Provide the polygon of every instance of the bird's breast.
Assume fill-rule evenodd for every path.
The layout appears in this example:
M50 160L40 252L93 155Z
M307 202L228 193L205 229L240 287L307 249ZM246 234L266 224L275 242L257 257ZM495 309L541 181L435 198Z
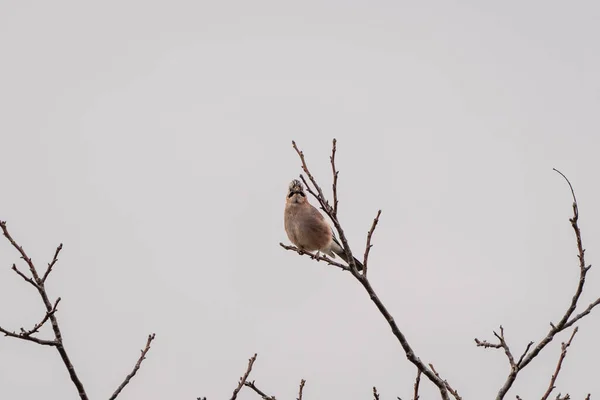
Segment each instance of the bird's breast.
M285 228L290 241L299 247L308 251L325 250L329 249L332 239L331 229L322 216L315 210L308 208L290 207L285 214Z

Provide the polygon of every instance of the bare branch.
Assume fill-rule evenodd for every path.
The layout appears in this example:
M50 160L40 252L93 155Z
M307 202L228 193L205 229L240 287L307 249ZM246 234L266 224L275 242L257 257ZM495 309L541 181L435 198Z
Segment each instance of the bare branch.
M599 298L594 301L594 302L590 303L586 309L580 313L578 314L570 320L564 325L563 330L568 328L591 312L593 308L600 304L600 298Z
M374 231L379 221L379 218L381 214L381 210L378 210L378 212L368 233L366 246L363 261L363 275L365 275L366 277L367 271L367 266L369 253L371 248L372 248L371 239Z
M521 366L523 358L526 356L529 350L534 343L533 341L530 341L526 347L526 348L520 357L517 363L517 366Z
M504 330L502 326L500 326L500 335L499 335L495 332L493 332L495 336L499 339L501 347L503 348L508 359L510 365L513 370L517 368L517 366L514 360L514 358L510 350L508 345L505 340L504 335Z
M578 301L583 289L587 272L591 266L586 267L584 255L586 250L583 247L580 229L578 225L579 214L578 207L574 191L570 182L566 177L566 176L559 171L554 169L557 172L566 180L571 190L573 198L573 209L574 215L570 220L573 229L576 237L577 246L580 271L580 277L578 286L575 294L573 297L570 305L563 317L557 325L557 329L564 328L564 325L568 322L569 318L575 310Z
M308 191L320 202L323 209L328 215L332 213L333 210L329 204L324 202L325 197L321 189L310 172L308 168L304 157L304 153L299 149L294 141L292 141L293 147L296 151L300 158L302 163L302 168L317 191L318 194L312 192L310 187L302 175L301 177Z
M26 335L15 333L17 332L12 332L1 327L0 328L0 333L2 333L6 336L29 341L42 345L51 346L56 346L59 344L56 341L40 339L30 335L24 336Z
M564 360L566 356L568 347L570 346L573 339L578 330L577 326L573 331L568 342L561 344L561 353L554 373L552 376L548 387L541 400L547 400L552 391L555 389L555 383L561 368Z
M47 268L42 278L42 282L45 282L52 269L58 260L58 256L63 247L63 243L60 243L56 250L52 261L49 263Z
M42 320L38 323L30 330L27 331L22 328L21 327L21 331L20 335L24 337L26 337L30 336L34 333L38 332L39 330L45 323L50 317L52 315L57 312L57 306L61 299L59 296L55 302L53 307L51 311L46 313Z
M418 370L417 373L416 380L415 378L414 391L413 400L419 400L419 388L420 384L421 370Z
M333 192L333 214L337 216L338 205L337 188L337 182L339 173L336 169L335 162L336 146L337 140L334 138L332 142L332 154L330 158L332 168L333 180L332 190Z
M437 386L443 399L448 400L447 388L443 380L423 363L416 355L403 334L398 327L394 319L377 295L366 277L360 275L359 281L363 286L378 309L388 323L395 337L397 338L405 352L407 359L412 363Z
M39 289L37 284L35 283L33 279L28 277L21 271L17 268L15 264L13 264L11 269L24 279L25 281L29 283L37 289Z
M476 338L474 340L476 343L477 347L490 348L495 348L497 349L502 348L502 345L499 343L496 344L488 342L487 340L480 340Z
M340 263L334 261L330 258L325 255L320 253L314 254L298 248L292 245L286 245L280 242L280 246L287 250L295 251L300 255L309 255L313 259L319 261L324 261L331 265L339 268L343 270L349 271L350 269L349 267Z
M565 179L568 184L571 191L574 204L578 203L577 202L574 190L570 182L566 176L556 168L553 168L554 171L558 173Z
M451 387L447 380L443 380L443 383L447 389L453 396L456 400L462 400L462 398L458 393L458 392ZM440 380L442 379L431 363L430 362L429 366L433 372Z
M276 400L275 396L270 396L265 393L261 390L255 385L255 381L254 380L250 382L245 380L244 384L245 386L250 388L260 395L263 400Z
M17 244L8 231L6 225L6 221L0 221L0 227L3 232L3 234L15 249L21 254L21 258L26 262L29 268L33 278L33 280L39 287L40 280L35 267L31 259L27 255L23 248ZM29 282L29 279L24 276L16 267L13 263L13 269L20 275Z
M446 386L441 377L428 368L416 355L403 334L398 327L394 319L377 295L366 277L361 276L362 279L358 279L363 286L378 309L388 323L394 335L399 341L405 352L407 359L412 363L437 386L444 400L448 400L449 399Z
M297 400L302 400L304 386L305 386L306 381L305 379L301 379L299 387L299 392Z
M236 399L239 392L245 383L252 369L252 367L257 357L257 355L255 352L254 356L249 359L247 368L243 376L241 377L237 387L234 390L232 395L231 400L235 400Z
M306 181L305 177L301 174L300 173L300 177L303 182L303 183L307 190L314 198L318 200L319 198L319 194L313 191L310 184ZM324 211L326 211L325 210L324 206L319 203L319 204ZM326 204L327 207L329 207L329 204Z
M141 350L141 354L132 371L128 374L124 380L110 397L109 400L115 400L120 393L135 375L140 368L142 363L151 347L151 343L155 338L155 334L153 333L148 336L147 341L145 348Z
M551 323L551 328L544 338L542 339L530 350L534 342L530 342L525 350L516 363L509 352L507 343L502 339L499 345L494 345L488 342L475 340L478 346L488 348L504 348L511 365L511 370L505 382L498 392L495 400L502 400L515 381L518 374L525 367L554 339L555 335L563 331L571 326L579 320L590 313L593 308L600 304L600 298L593 302L582 312L572 317L575 311L584 288L586 275L591 266L585 264L585 250L583 247L580 228L578 226L579 214L578 206L574 190L570 182L562 172L553 169L558 173L566 180L570 188L573 200L572 208L573 210L573 217L569 219L575 235L577 247L579 264L579 280L575 292L567 309L558 323L556 324Z
M373 388L373 392L374 400L378 400L380 399L379 392L378 394L377 390L375 386Z
M55 313L53 310L53 305L50 301L43 282L39 275L33 262L21 246L17 244L8 231L5 221L0 221L0 227L5 237L20 254L22 259L26 262L29 268L32 278L28 278L13 265L13 270L35 287L43 302L54 333L55 341L45 341L29 336L21 337L40 344L55 346L69 374L70 378L77 390L81 400L88 400L84 387L77 374L64 346L61 333ZM15 336L3 331L6 335L15 337ZM54 253L57 257L58 252Z

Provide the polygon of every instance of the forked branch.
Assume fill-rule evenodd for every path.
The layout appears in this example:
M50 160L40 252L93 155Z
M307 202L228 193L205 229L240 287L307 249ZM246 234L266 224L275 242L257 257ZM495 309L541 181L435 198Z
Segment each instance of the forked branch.
M61 243L56 249L52 260L48 265L45 271L41 276L32 260L27 254L22 246L15 241L9 232L5 221L0 221L0 227L4 236L17 251L28 266L29 274L22 271L13 263L12 270L29 284L35 288L41 299L45 307L46 311L44 317L29 330L21 328L19 333L5 329L0 327L0 332L7 336L36 343L36 344L55 347L59 354L79 395L80 399L87 400L88 396L80 379L69 357L66 349L63 340L57 317L57 307L61 299L59 296L54 302L51 302L45 284L47 279L58 260L58 257L63 247ZM141 364L150 348L150 344L154 338L154 333L148 337L147 344L133 370L125 379L109 399L112 400L116 399L120 392L130 381L140 368ZM35 336L39 331L49 320L55 337L51 340L41 339Z
M247 368L245 372L238 382L238 386L234 389L232 396L230 400L234 400L236 399L239 392L246 382L249 375L252 370L253 365L256 360L257 356L256 352L250 359L249 359Z
M513 357L504 338L503 330L501 327L501 336L494 333L500 342L495 344L485 341L475 339L477 346L487 348L503 348L508 358L511 369L505 382L497 393L496 400L502 400L515 381L520 371L530 364L533 360L554 338L559 333L565 330L590 313L600 302L600 297L588 305L588 307L578 314L573 315L578 306L578 302L584 289L586 276L592 265L586 265L585 258L585 250L582 243L581 231L579 225L579 210L574 190L570 182L564 174L556 169L553 169L565 179L569 186L572 196L573 202L572 206L573 212L573 216L569 220L575 235L577 250L579 277L578 282L570 303L558 323L550 323L550 329L544 338L543 338L532 348L534 343L530 342L516 363ZM566 357L566 347L564 353ZM546 397L551 393L548 392ZM552 382L550 386L554 386Z
M318 202L321 208L331 220L339 237L350 265L345 268L340 265L335 265L329 260L320 257L310 256L318 261L325 261L342 269L349 270L354 277L359 281L384 318L402 347L408 360L416 366L419 371L435 384L444 400L449 400L449 392L458 400L460 400L458 392L452 389L448 382L443 379L431 368L421 361L409 344L406 338L399 328L394 319L376 293L366 276L369 252L372 246L371 239L379 220L381 211L378 212L368 233L364 257L364 268L362 274L357 270L349 243L337 215L338 210L337 206L338 202L337 189L339 172L335 164L335 157L337 149L337 144L334 138L332 145L332 151L330 159L333 177L333 208L329 203L324 195L323 191L308 167L304 154L293 140L292 144L301 161L301 167L308 180L302 175L300 176L309 192ZM302 254L296 247L280 244L286 249ZM418 391L418 384L416 390Z

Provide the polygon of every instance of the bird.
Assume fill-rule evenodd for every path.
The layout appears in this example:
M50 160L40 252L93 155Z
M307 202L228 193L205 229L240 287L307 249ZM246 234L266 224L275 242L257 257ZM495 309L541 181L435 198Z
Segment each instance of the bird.
M302 183L298 180L294 178L289 185L286 201L284 216L284 224L286 233L291 242L296 245L299 249L310 252L319 251L333 257L337 255L350 265L348 258L343 248L332 229L318 209L313 206L309 203ZM363 264L354 257L355 264L358 271L363 271Z

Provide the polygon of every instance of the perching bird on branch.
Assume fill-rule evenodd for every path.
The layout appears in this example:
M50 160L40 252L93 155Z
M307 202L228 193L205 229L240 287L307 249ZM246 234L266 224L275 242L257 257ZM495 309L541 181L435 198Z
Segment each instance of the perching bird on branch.
M287 196L284 217L285 230L290 241L302 250L311 252L318 251L322 252L335 258L335 253L348 263L347 257L341 245L335 235L331 227L320 212L308 202L302 183L298 180L294 180L290 183ZM354 259L356 266L359 271L363 271L363 264L355 258Z

